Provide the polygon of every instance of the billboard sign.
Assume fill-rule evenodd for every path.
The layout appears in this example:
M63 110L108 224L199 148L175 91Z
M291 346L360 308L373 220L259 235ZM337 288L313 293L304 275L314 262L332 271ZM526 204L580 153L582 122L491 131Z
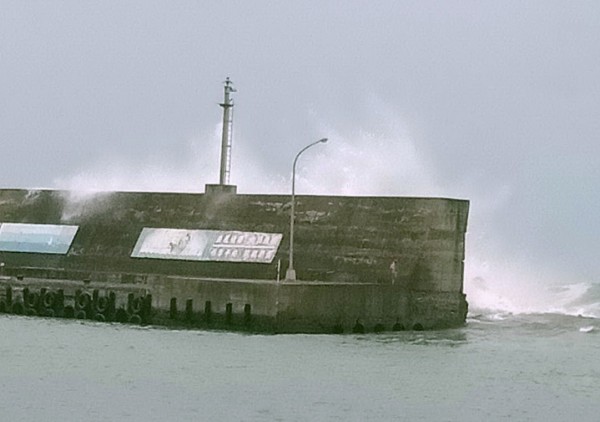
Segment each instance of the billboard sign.
M78 226L68 225L32 224L8 223L0 223L0 251L57 254L66 254L68 251L78 229Z
M137 258L177 259L184 260L259 263L271 263L276 254L283 234L234 231L206 230L169 229L161 228L143 228L131 256Z

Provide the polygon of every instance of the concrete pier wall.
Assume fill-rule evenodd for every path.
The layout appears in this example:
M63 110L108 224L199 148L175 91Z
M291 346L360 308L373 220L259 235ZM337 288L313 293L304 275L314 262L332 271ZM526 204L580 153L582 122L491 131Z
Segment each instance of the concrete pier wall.
M39 304L31 305L24 293L25 289L38 296L40 304L44 294L57 294L60 289L66 300L65 305L75 309L78 295L94 296L94 290L101 297L115 296L115 306L123 310L125 322L130 321L134 313L129 306L128 299L131 294L137 299L151 298L151 316L142 322L171 326L183 326L279 333L317 333L352 332L357 324L362 325L365 332L413 329L417 327L425 329L453 327L463 324L467 311L464 295L450 292L412 292L398 286L363 283L331 283L313 282L279 283L268 281L198 279L166 276L157 276L148 283L116 283L37 278L0 277L0 312L10 312L6 289L11 288L12 304L17 303L34 308L20 311L28 315L47 315ZM88 309L87 319L95 319L95 313ZM64 309L52 311L57 315L64 315ZM102 319L110 321L116 319L105 314ZM171 315L174 305L176 316Z
M295 266L300 283L276 283L278 263L283 279L288 262L290 196L280 195L199 194L114 192L92 194L64 191L0 190L0 223L78 225L78 230L67 254L47 254L0 251L0 262L4 262L4 276L53 280L86 280L99 286L120 285L143 289L151 294L154 308L167 313L174 297L182 311L186 300L192 299L199 313L209 300L212 313L223 313L228 303L238 314L249 304L253 316L260 316L271 330L281 332L319 332L319 326L325 331L338 324L346 327L359 321L369 325L380 324L389 327L399 321L408 326L418 323L427 328L461 325L466 314L466 302L463 293L464 246L469 204L466 200L431 198L298 196L296 209ZM130 257L143 228L231 230L282 234L282 239L272 263L193 261ZM395 258L397 272L393 285L390 264Z

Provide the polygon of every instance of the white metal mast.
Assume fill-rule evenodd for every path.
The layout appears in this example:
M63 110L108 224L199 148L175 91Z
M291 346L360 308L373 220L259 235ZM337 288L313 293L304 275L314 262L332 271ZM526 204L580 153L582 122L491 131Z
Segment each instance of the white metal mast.
M233 87L229 77L227 77L224 83L224 102L219 106L223 107L222 141L221 154L220 177L220 185L229 185L231 159L232 137L233 109L233 99L230 98L230 94L237 91Z

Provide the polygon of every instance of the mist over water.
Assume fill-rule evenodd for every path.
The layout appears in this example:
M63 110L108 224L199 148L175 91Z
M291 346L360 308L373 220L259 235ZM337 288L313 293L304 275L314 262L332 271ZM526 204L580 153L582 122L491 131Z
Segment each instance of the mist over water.
M469 199L471 203L466 244L465 283L471 314L488 313L493 314L552 313L600 318L600 285L593 280L573 279L567 272L559 274L528 259L499 240L501 228L497 221L507 210L512 193L511 186L500 182L483 191L472 181L468 166L461 170L465 175L453 181L440 180L426 151L414 139L409 128L401 118L392 115L380 104L376 115L373 111L368 129L362 127L341 130L314 119L315 131L329 138L329 142L306 151L298 161L296 187L298 194L377 196L427 196ZM217 122L214 127L188 140L185 161L171 159L167 156L144 156L134 163L117 158L90 163L78 173L63 175L52 182L55 188L72 190L65 213L75 215L83 211L87 200L105 191L150 191L203 192L205 184L218 182L221 124ZM243 130L234 126L231 183L238 185L239 193L290 193L291 162L300 146L274 162L265 161L255 146L256 140L246 139ZM288 166L289 173L277 171Z

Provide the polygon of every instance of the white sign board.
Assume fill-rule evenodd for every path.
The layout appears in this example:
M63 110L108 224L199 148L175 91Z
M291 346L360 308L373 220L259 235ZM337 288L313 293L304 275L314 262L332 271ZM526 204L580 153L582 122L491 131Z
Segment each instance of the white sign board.
M45 253L52 254L66 254L68 251L78 229L78 226L62 225L38 224L0 223L0 251L15 252Z
M276 254L283 234L233 231L173 229L157 228L144 228L138 239L131 256L137 258L175 259L182 260L262 263L271 263Z

